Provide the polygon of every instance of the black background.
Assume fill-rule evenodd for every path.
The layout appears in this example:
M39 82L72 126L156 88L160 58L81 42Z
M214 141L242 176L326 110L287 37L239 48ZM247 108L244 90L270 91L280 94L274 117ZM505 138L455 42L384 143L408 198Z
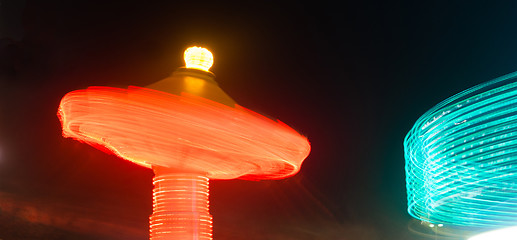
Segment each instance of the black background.
M62 138L60 124L56 112L61 97L70 91L96 85L122 87L129 85L145 86L165 77L182 64L182 52L190 45L203 45L213 52L216 62L210 70L216 74L219 85L242 106L278 118L308 137L313 148L297 176L285 180L252 182L237 180L211 182L211 212L214 217L214 239L326 240L363 239L436 239L432 235L427 238L408 231L409 216L406 211L403 139L418 117L441 100L474 85L517 70L517 7L515 1L317 1L310 3L291 1L278 2L124 1L2 1L0 8L0 239L148 239L148 217L151 213L152 171L129 163L76 141Z

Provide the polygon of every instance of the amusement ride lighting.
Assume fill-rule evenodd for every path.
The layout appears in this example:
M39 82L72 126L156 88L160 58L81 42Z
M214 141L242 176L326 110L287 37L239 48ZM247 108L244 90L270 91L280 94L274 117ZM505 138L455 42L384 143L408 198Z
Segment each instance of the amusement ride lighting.
M513 240L517 239L517 226L513 226L515 227L511 227L494 230L482 233L469 238L467 239L470 240Z
M432 108L419 118L404 140L406 167L406 179L408 198L408 213L417 219L434 224L443 224L448 226L469 227L488 229L517 225L517 73L512 73L466 90L449 98Z
M72 91L63 97L58 112L63 127L63 135L110 151L122 158L145 167L152 168L155 174L153 196L153 213L150 217L150 236L151 240L172 239L184 240L212 239L212 217L209 213L209 179L232 179L236 178L253 180L286 178L298 172L304 159L309 155L310 147L308 140L282 122L273 120L251 111L238 105L218 87L213 74L208 71L213 61L212 54L206 49L194 47L185 51L186 68L181 68L175 71L172 76L150 85L146 88L132 87L125 89L106 87L93 87L83 90Z

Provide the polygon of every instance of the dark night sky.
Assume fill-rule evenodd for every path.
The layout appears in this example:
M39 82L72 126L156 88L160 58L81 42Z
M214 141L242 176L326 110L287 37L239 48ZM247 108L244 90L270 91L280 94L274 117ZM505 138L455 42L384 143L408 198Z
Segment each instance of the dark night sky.
M517 4L513 1L406 1L316 1L311 4L295 2L269 3L260 1L232 3L191 1L187 3L169 1L157 2L131 1L107 4L102 1L32 1L0 0L0 239L148 239L148 217L151 213L152 172L73 140L63 138L56 112L61 97L68 92L94 85L124 87L128 85L145 86L163 78L182 65L182 52L189 45L203 45L214 53L215 63L211 70L216 74L219 85L242 106L278 118L308 137L313 150L296 176L285 180L252 182L237 180L211 182L211 212L214 217L214 239L320 240L435 239L422 237L408 230L409 216L406 212L403 139L417 118L433 105L458 92L474 85L517 70Z

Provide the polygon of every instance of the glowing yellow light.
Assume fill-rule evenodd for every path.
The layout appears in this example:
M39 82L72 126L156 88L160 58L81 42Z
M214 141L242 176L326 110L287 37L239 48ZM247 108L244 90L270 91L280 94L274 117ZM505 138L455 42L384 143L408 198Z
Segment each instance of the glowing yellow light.
M186 64L186 68L201 69L199 70L208 71L213 64L213 55L208 49L194 46L195 47L190 47L185 50L184 55L184 59Z
M186 75L184 82L184 86L187 91L187 92L194 93L202 93L204 89L205 88L203 88L206 83L204 80L187 76Z

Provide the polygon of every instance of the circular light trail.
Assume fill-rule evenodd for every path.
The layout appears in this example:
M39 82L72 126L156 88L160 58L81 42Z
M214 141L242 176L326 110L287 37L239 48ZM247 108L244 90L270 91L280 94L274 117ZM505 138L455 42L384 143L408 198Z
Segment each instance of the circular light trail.
M99 147L106 148L122 158L146 167L159 166L181 172L201 173L211 179L231 179L238 178L255 180L284 178L296 174L311 149L307 139L283 123L270 119L239 106L231 107L206 99L190 95L179 96L145 88L133 87L126 89L103 87L91 87L84 90L76 90L65 95L62 100L59 109L64 135Z
M213 58L208 50L200 48L189 48L185 53L186 68L180 68L170 77L150 86L159 89L163 88L173 93L138 87L130 87L126 89L106 87L91 87L87 89L73 91L65 95L61 101L58 112L64 135L113 153L120 157L145 167L152 168L155 174L153 181L153 213L150 217L150 240L212 240L212 217L209 212L209 179L232 179L236 178L253 180L285 178L296 174L310 151L310 144L306 138L282 122L273 120L237 105L219 88L208 70L212 64Z
M517 225L517 77L517 73L513 73L469 89L453 96L437 105L420 117L406 137L404 143L406 166L406 179L409 214L418 219L432 223L466 227L493 228Z

